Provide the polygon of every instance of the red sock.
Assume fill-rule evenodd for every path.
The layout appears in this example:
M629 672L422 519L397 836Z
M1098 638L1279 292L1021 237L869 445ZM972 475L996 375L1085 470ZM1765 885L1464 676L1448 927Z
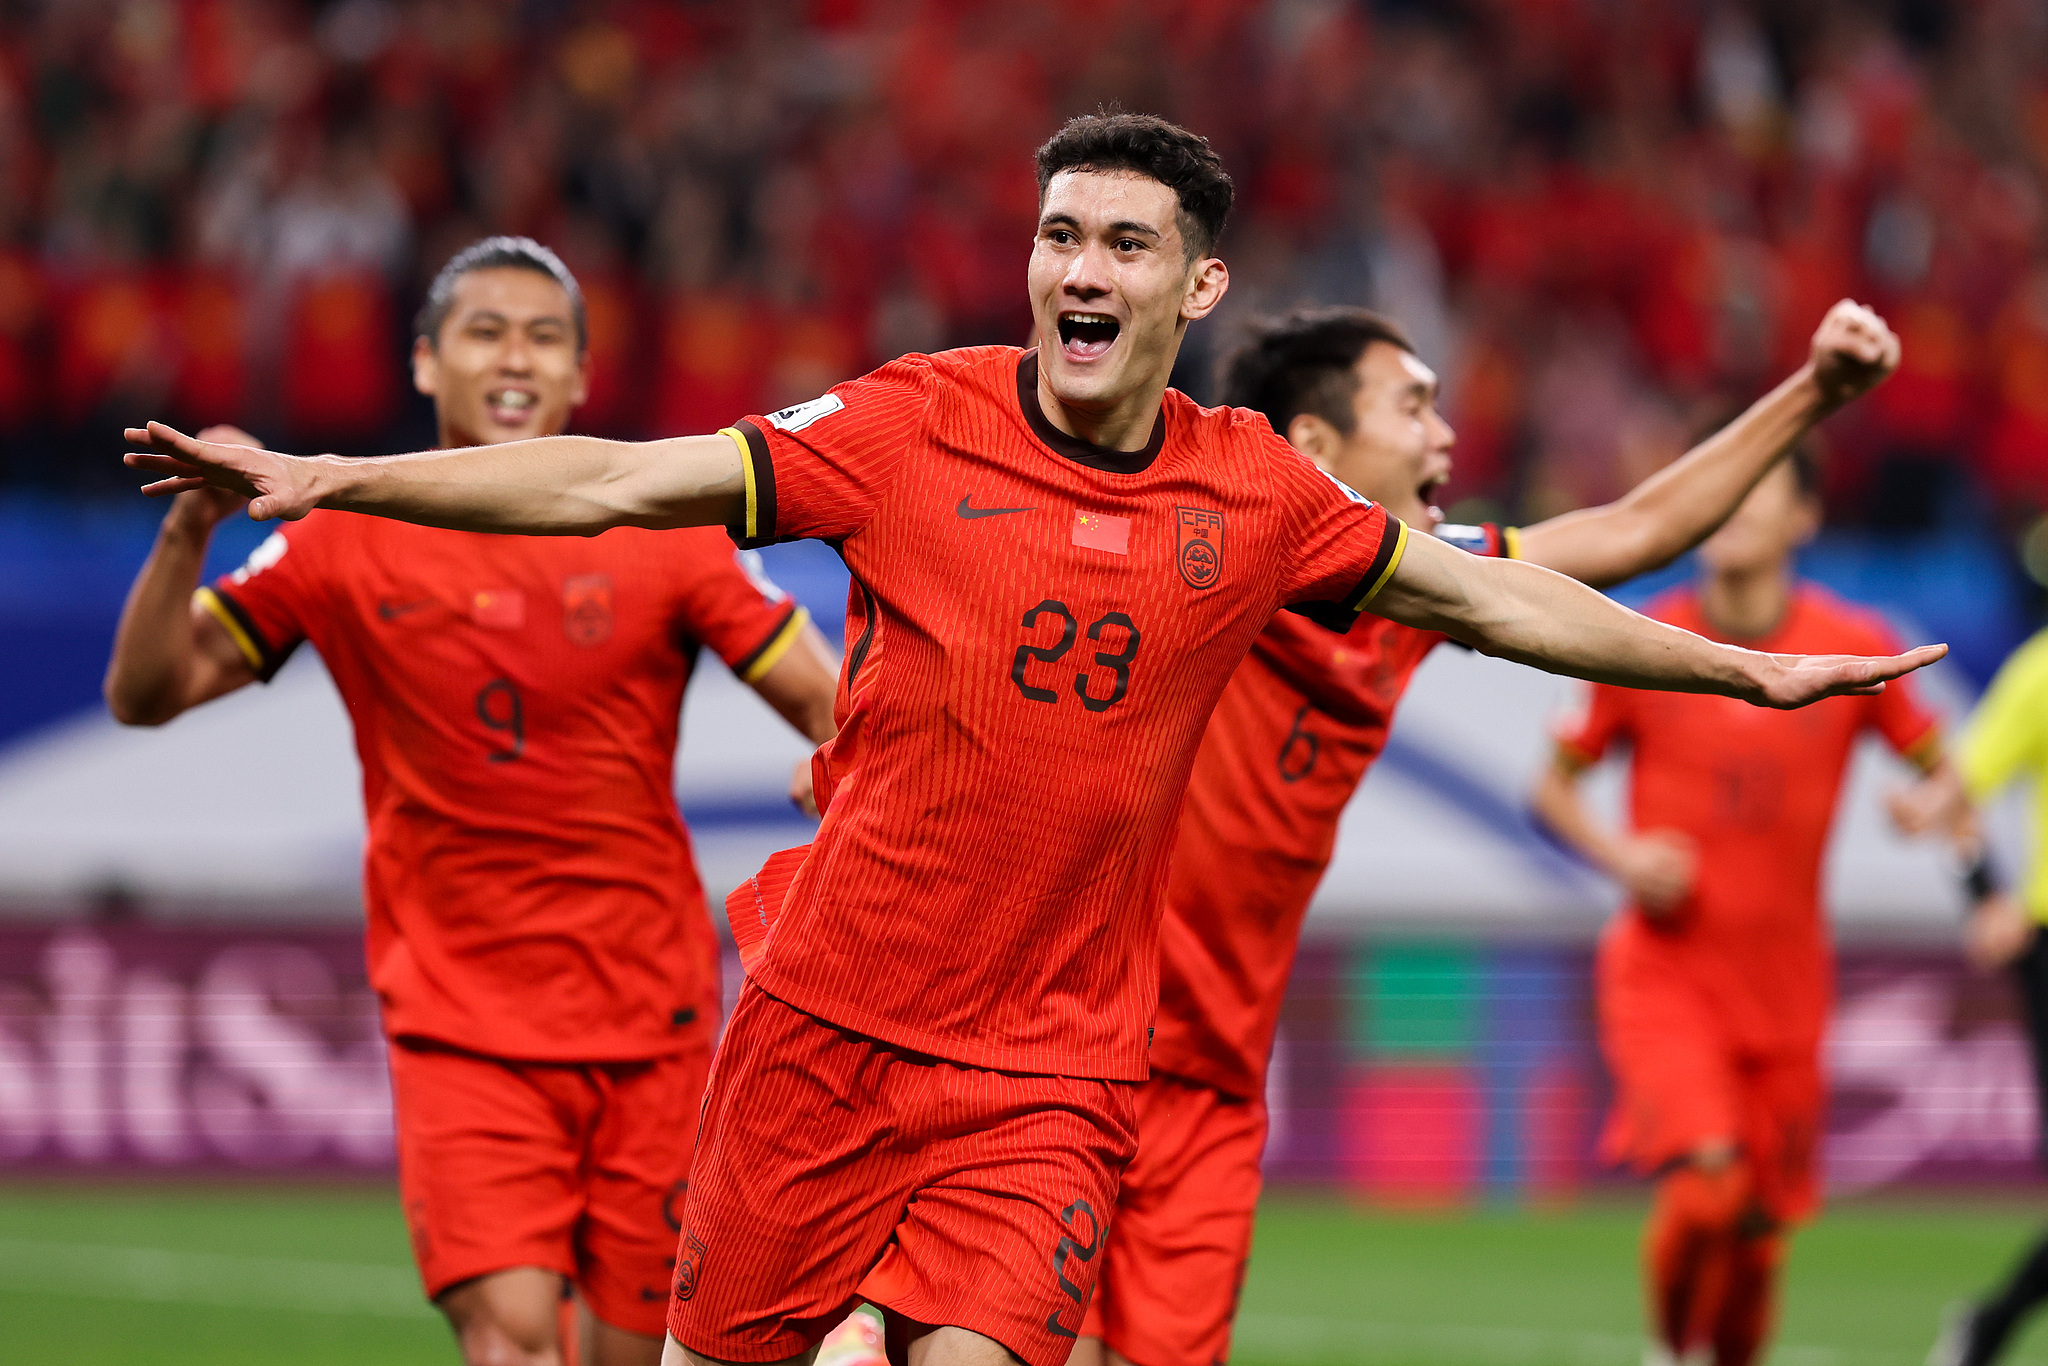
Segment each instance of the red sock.
M1687 1164L1661 1180L1644 1240L1645 1274L1650 1293L1650 1316L1658 1336L1674 1356L1681 1356L1691 1347L1714 1339L1733 1277L1737 1225L1750 1197L1751 1183L1745 1166L1739 1162L1711 1173Z
M1713 1334L1715 1366L1749 1366L1758 1359L1774 1323L1778 1279L1783 1253L1783 1239L1775 1234L1738 1238L1729 1261L1730 1268L1725 1295Z

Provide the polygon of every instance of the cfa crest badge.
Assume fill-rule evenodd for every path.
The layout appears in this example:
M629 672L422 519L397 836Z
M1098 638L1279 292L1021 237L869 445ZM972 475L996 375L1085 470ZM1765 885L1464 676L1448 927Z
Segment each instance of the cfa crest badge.
M673 1288L677 1300L688 1301L693 1297L702 1271L703 1261L708 1250L707 1245L692 1232L686 1232L678 1252Z
M1221 512L1187 507L1176 507L1178 541L1177 562L1181 575L1190 587L1200 590L1213 586L1220 576L1223 547L1223 518Z
M596 646L611 638L614 620L613 587L609 574L569 575L564 584L564 630L571 641L581 646Z

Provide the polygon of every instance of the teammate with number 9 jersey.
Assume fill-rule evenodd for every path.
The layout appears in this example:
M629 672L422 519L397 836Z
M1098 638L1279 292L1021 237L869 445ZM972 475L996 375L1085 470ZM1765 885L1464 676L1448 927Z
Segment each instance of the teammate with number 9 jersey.
M562 1279L573 1279L592 1318L590 1366L649 1366L657 1357L689 1144L720 1008L719 949L671 785L681 702L697 656L708 647L814 741L831 735L832 658L805 615L715 529L620 530L592 539L494 537L322 511L278 530L237 570L193 592L208 533L241 500L194 490L176 501L122 621L107 693L121 720L152 723L276 672L302 641L317 648L353 722L368 829L364 874L368 967L390 1043L401 1187L423 1279L472 1362L545 1358L558 1347ZM451 260L423 310L414 361L417 386L434 399L442 448L484 445L560 431L582 393L588 359L574 278L538 243L497 237Z

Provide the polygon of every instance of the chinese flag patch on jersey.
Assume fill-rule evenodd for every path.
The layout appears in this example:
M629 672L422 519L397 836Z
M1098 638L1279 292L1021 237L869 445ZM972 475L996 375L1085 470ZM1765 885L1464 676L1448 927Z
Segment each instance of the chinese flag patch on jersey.
M1175 507L1179 542L1176 562L1184 579L1192 588L1205 589L1216 583L1220 576L1223 533L1223 518L1220 512L1186 507Z
M476 625L496 629L520 629L524 624L524 597L521 591L514 589L478 590L473 596L471 616Z
M1122 555L1127 555L1131 519L1112 515L1084 512L1076 510L1072 532L1072 544Z

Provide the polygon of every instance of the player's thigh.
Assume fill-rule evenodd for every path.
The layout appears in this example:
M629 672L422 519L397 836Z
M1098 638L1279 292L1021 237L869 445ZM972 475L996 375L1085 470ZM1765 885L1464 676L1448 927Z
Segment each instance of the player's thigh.
M733 1363L693 1351L682 1344L672 1333L664 1338L659 1361L661 1366L811 1366L818 1353L815 1345L796 1355L769 1363Z
M1759 1060L1746 1069L1742 1078L1743 1112L1739 1137L1745 1160L1749 1163L1758 1211L1775 1226L1783 1226L1810 1215L1820 1203L1819 1142L1828 1100L1817 1046Z
M1710 1142L1734 1140L1739 1136L1743 1105L1735 1057L1712 1010L1683 983L1657 982L1630 975L1602 977L1598 989L1599 1043L1615 1083L1614 1109L1602 1144L1608 1156L1647 1172L1680 1161Z
M1228 1358L1232 1326L1255 1223L1267 1119L1262 1104L1225 1097L1208 1086L1157 1075L1143 1089L1139 1102L1139 1152L1124 1173L1115 1220L1108 1231L1099 1280L1083 1332L1100 1337L1113 1357L1155 1366L1205 1366Z
M526 1363L558 1363L561 1358L560 1326L564 1281L560 1273L535 1266L507 1268L469 1279L448 1288L435 1300L455 1332L465 1362L521 1366Z
M942 1119L922 1135L918 1182L888 1245L860 1286L861 1297L913 1323L960 1328L992 1340L1032 1366L1061 1366L1075 1342L1094 1284L1121 1174L1136 1145L1134 1084L1006 1074L943 1065L925 1069L928 1084L942 1095L926 1112Z
M564 1276L574 1273L573 1232L581 1210L582 1135L562 1101L575 1098L575 1070L509 1062L431 1045L394 1043L389 1050L402 1203L426 1292L435 1298L455 1284L511 1267L538 1267Z
M590 1311L600 1323L658 1340L664 1330L673 1260L681 1230L696 1129L710 1060L706 1048L652 1060L594 1068L604 1089L601 1113L590 1135L585 1155L584 1212L576 1233L577 1280Z
M678 1244L668 1330L688 1351L716 1360L777 1360L805 1353L854 1307L859 1280L880 1254L915 1187L916 1157L902 1142L880 1078L890 1067L891 1050L796 1010L748 984L743 990L710 1071Z

